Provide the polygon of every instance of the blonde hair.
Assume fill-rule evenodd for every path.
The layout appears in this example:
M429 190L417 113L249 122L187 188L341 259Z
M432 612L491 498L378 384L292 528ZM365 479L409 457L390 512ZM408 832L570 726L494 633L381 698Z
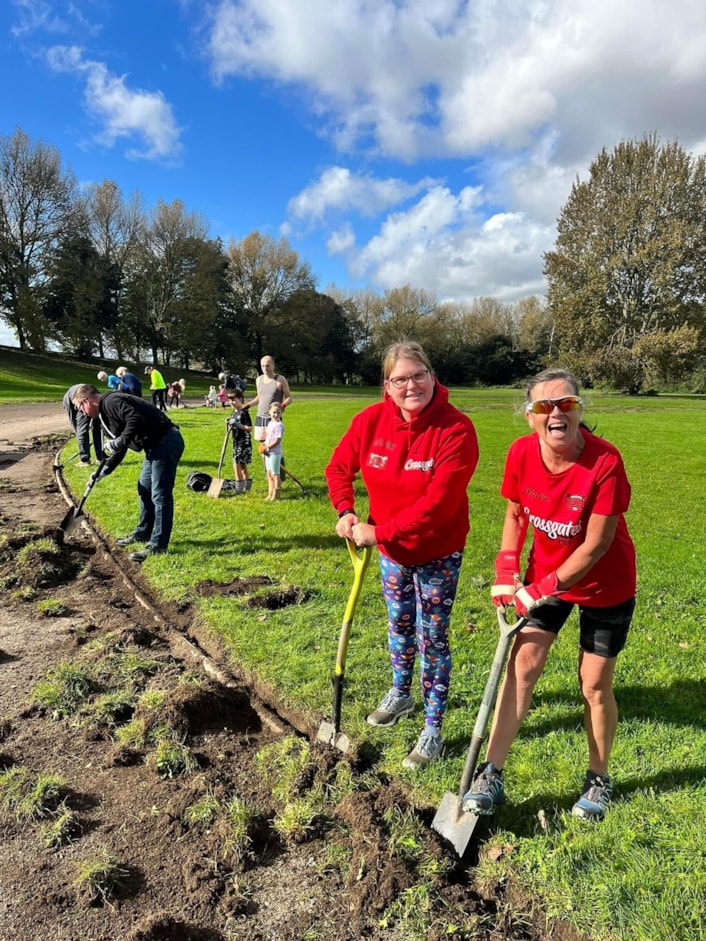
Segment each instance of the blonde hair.
M115 374L120 378L125 375L128 371L127 367L123 366L121 366L116 369Z
M431 376L435 375L429 359L420 344L415 341L402 341L390 345L385 352L383 360L382 371L382 378L385 382L389 377L397 361L404 359L410 360L418 363L426 368L429 372Z
M106 382L108 378L108 374L104 371L99 371L97 374L97 378L99 381Z

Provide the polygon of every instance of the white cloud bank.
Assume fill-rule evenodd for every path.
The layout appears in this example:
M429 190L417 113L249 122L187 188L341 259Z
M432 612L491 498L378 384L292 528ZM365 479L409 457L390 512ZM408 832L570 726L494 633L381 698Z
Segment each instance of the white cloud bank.
M102 128L95 137L103 145L111 147L121 138L142 140L142 146L129 146L125 155L132 159L175 159L180 153L179 129L171 108L161 92L129 88L126 77L112 75L104 63L85 58L81 49L76 46L55 46L47 51L47 64L55 71L79 75L85 80L84 103L87 111Z
M299 0L219 0L210 10L208 53L214 77L220 82L231 76L256 77L297 88L351 167L330 167L289 202L290 222L324 225L335 216L328 233L329 251L345 255L353 273L385 288L409 281L447 296L474 296L480 293L508 297L543 290L541 254L553 244L556 218L574 180L601 148L656 130L664 140L678 138L686 148L704 149L706 61L706 8L701 0L620 0L475 0ZM400 178L379 179L357 169L361 155L403 162L409 170L417 161L442 161L438 177L448 178L450 165L472 164L471 182L479 185L470 201L464 181L444 185L425 178L412 184ZM379 214L379 231L361 248L356 245L356 218Z

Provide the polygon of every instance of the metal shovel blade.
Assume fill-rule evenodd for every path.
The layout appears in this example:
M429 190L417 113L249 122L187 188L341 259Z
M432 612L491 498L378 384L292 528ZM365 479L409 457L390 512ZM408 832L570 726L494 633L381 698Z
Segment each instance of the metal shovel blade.
M348 753L351 745L351 742L347 735L339 731L336 731L334 723L328 720L323 720L319 727L316 738L317 742L331 746L339 750L344 754Z
M479 819L477 814L462 811L462 801L458 794L446 792L432 822L432 829L448 843L452 846L457 855L461 859L469 845Z
M85 515L79 507L74 507L70 509L62 520L58 529L66 535L70 535L78 529L81 523L86 517Z

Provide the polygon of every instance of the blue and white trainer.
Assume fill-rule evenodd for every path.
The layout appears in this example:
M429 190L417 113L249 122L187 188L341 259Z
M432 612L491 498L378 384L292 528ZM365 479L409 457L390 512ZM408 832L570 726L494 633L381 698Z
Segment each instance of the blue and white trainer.
M480 815L491 815L494 811L496 806L504 804L506 800L502 775L502 771L498 770L491 762L481 764L468 792L464 796L462 802L463 811Z
M583 794L572 807L572 814L583 819L600 821L604 818L606 810L612 799L612 781L608 775L601 776L589 770L586 775Z

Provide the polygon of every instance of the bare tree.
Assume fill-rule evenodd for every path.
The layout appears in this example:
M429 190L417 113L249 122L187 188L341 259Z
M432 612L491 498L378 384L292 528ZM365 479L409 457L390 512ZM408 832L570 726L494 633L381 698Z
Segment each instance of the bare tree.
M135 191L126 202L118 185L114 181L105 180L98 184L93 184L87 188L81 201L88 234L110 278L110 312L101 325L100 345L102 350L104 339L112 346L118 357L122 359L124 348L129 342L129 335L121 323L120 305L126 268L129 260L134 254L146 225L145 214L142 208L140 195Z
M40 141L33 143L25 132L18 128L12 136L0 135L0 316L16 333L21 349L43 350L46 346L48 326L42 314L40 293L49 263L60 236L73 228L75 221L75 179L71 171L63 168L60 154L56 149Z
M297 291L314 291L315 281L309 264L301 260L298 254L283 237L278 241L271 237L254 231L240 241L231 241L226 249L229 262L229 279L236 303L241 309L247 324L249 339L258 364L265 350L265 341L286 328L286 319L282 313L283 304Z

